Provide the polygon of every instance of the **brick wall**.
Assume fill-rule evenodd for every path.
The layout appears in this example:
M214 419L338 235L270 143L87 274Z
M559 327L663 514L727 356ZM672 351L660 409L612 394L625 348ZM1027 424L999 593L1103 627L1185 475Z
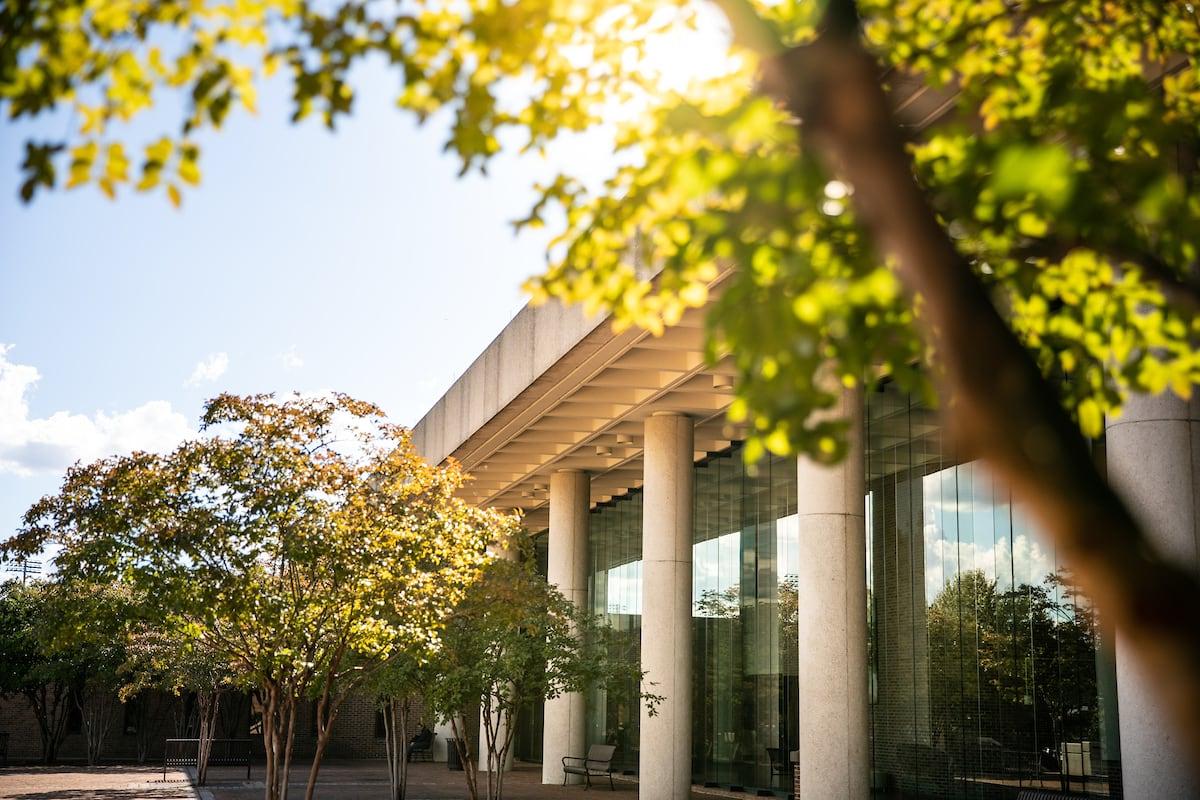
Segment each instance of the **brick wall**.
M139 756L138 725L150 725L143 732L143 739L147 744L145 758L152 763L161 759L164 739L172 734L173 725L167 702L160 703L154 708L158 713L152 718L137 719L134 707L122 704L114 700L111 722L102 749L102 759L117 761L136 761ZM9 734L9 762L33 762L41 759L41 736L37 720L24 696L0 698L0 730ZM86 761L86 742L81 726L67 734L58 750L59 761Z
M381 759L385 757L384 741L378 728L376 705L373 697L354 696L346 700L335 724L326 755L331 758L358 759ZM23 696L0 698L0 731L9 733L9 763L37 762L41 757L41 739L36 718ZM102 752L102 760L130 762L137 760L139 739L132 708L116 702L112 721ZM164 739L176 735L171 698L162 696L149 705L147 715L140 720L148 746L147 762L154 763L161 760ZM248 697L227 697L224 703L225 719L219 723L218 736L224 738L252 738L257 752L262 753L259 734L249 734L250 715ZM314 705L306 700L298 707L295 756L310 757L315 748ZM86 742L82 733L69 733L58 750L61 761L82 761L86 759ZM424 706L420 701L413 704L405 742L413 735L423 718Z

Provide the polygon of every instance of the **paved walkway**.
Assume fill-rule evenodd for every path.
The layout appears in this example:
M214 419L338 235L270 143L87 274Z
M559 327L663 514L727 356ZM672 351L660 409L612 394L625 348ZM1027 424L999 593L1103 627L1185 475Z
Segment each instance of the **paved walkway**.
M322 764L316 795L317 800L387 800L389 791L388 777L385 763L381 759L370 761L327 761ZM464 800L468 797L464 773L449 770L444 763L415 763L410 765L407 800ZM584 798L582 786L561 787L541 785L541 765L517 764L513 771L505 776L505 800L538 800ZM245 773L234 768L210 768L208 785L203 791L211 794L212 800L257 800L262 797L263 788L261 766L256 765L251 781L244 781ZM302 798L307 775L308 764L293 766L290 777L289 796ZM617 781L616 794L633 800L637 796L635 784ZM606 780L603 791L609 792Z
M386 766L383 761L335 761L323 762L316 793L317 800L387 800L389 787ZM610 791L607 781L593 784L592 790L586 792L581 784L566 787L541 784L541 765L519 763L505 776L505 800L600 800L610 794L632 800L637 799L637 784L627 779L615 780L615 791ZM468 796L463 772L448 771L445 763L415 763L410 766L407 800L466 800ZM202 790L202 795L213 800L259 800L263 789L261 766L257 764L251 782L244 781L245 773L235 768L210 768L209 785ZM300 764L292 769L288 796L302 799L308 764ZM697 788L692 791L692 800L713 800L717 798L746 798L751 795Z
M194 791L182 770L170 770L164 782L161 768L146 766L102 766L16 767L0 769L0 800L212 800L260 800L264 791L262 764L256 764L247 782L244 767L210 767L208 786ZM381 759L368 761L326 761L322 766L316 794L317 800L388 800L389 788L386 766ZM519 763L505 778L505 800L597 800L611 794L631 800L637 799L637 783L618 778L611 793L606 780L585 793L584 786L546 786L541 783L541 765ZM417 763L410 766L407 800L468 800L464 773L449 771L444 763ZM309 764L300 762L292 767L289 797L302 799ZM697 788L692 791L692 800L713 800L717 798L745 798L749 795Z
M0 768L0 800L131 800L195 800L197 795L188 783L186 775L178 770L167 771L168 780L164 782L161 767L119 765L98 767L68 766L45 767L41 766Z

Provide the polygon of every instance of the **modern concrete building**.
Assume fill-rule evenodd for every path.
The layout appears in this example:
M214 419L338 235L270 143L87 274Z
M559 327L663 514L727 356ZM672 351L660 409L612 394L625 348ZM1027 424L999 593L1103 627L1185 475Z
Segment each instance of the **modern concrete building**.
M962 463L948 450L935 415L887 383L844 396L839 410L853 420L850 458L835 469L774 457L749 470L739 454L740 431L724 418L732 396L732 369L703 361L703 309L692 311L658 339L637 329L615 334L608 323L553 304L521 311L415 427L416 445L435 463L454 456L476 477L464 494L479 505L523 509L551 581L621 632L654 692L666 696L657 716L646 716L635 689L555 699L520 723L518 757L542 761L545 782L561 782L560 758L602 741L616 745L618 765L638 776L641 798L684 799L693 783L805 798L927 797L1007 798L1032 788L1095 797L1182 798L1200 796L1142 676L1088 601L1070 586L1070 572L1011 497L977 463ZM1110 428L1095 452L1173 556L1195 568L1199 557L1200 406L1162 398L1138 402Z

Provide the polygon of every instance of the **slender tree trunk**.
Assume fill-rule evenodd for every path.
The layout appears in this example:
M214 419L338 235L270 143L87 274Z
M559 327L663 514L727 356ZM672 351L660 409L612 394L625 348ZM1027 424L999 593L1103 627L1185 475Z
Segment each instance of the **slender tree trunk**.
M385 747L388 763L392 800L405 800L408 766L407 738L410 704L408 696L401 700L393 696L388 696L382 709L385 732Z
M285 698L286 722L286 734L284 748L284 759L282 773L279 777L280 790L279 795L279 800L286 800L288 789L288 781L290 774L290 768L294 749L295 727L297 708L297 695L290 692Z
M265 762L264 767L264 782L267 800L274 800L275 795L277 756L275 744L274 693L269 689L264 689L262 696L262 703L261 720Z
M465 720L456 715L450 718L451 725L455 740L455 746L463 766L465 777L467 783L470 800L478 800L478 790L476 765L471 757L469 743L465 735Z
M75 703L80 713L85 739L87 764L91 766L97 765L103 749L104 741L111 726L115 702L114 694L101 687L94 687L90 689L85 688L76 695Z
M203 690L197 693L198 725L197 774L197 784L202 786L206 784L208 768L215 734L216 722L220 706L221 692L217 690Z
M52 765L57 762L58 749L66 734L67 710L72 697L72 690L60 684L49 684L25 692L26 699L38 722L43 764Z
M516 730L516 721L515 714L512 710L516 706L510 701L507 708L500 712L504 734L504 739L499 749L498 760L500 768L497 774L496 800L502 800L505 777L503 766L507 764Z
M291 759L294 740L295 702L291 686L284 684L271 684L263 687L266 697L263 712L263 734L266 759L266 800L286 800Z
M495 763L496 745L495 719L493 718L492 707L494 695L487 695L481 709L481 714L484 729L483 738L479 747L486 755L486 800L495 800L496 767Z
M764 63L764 87L802 121L805 145L814 147L830 171L855 186L854 199L860 221L882 254L891 260L909 292L924 299L917 320L937 356L934 371L948 426L959 448L969 458L981 458L1028 506L1064 561L1072 566L1081 587L1130 639L1131 649L1158 679L1158 687L1187 741L1194 766L1200 766L1200 590L1194 577L1164 561L1152 548L1126 508L1094 466L1082 436L1061 405L1059 397L993 305L985 289L945 233L917 182L882 87L878 64L862 47L853 0L830 0L824 32L810 45L790 49Z
M333 725L339 713L342 699L340 696L331 696L327 688L324 695L319 699L316 711L318 735L316 747L309 773L305 794L305 800L313 800L317 781L324 753L331 735Z

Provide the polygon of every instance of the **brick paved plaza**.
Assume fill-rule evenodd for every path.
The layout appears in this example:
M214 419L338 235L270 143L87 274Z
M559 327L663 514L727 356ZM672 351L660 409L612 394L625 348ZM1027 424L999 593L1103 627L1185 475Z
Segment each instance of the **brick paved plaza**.
M199 796L191 787L185 774L178 770L169 770L165 782L161 768L127 765L94 767L72 765L51 767L36 766L0 768L0 800L193 800Z
M263 796L262 765L257 763L248 782L243 768L211 768L208 786L198 790L191 788L182 772L172 769L164 783L161 770L150 766L111 766L96 768L77 766L43 767L15 767L0 770L0 800L187 800L256 800ZM388 793L387 769L382 761L334 761L323 764L317 794L318 800L386 800ZM506 778L506 800L540 800L597 797L608 794L631 798L637 797L637 784L617 779L613 793L604 782L585 792L584 786L543 786L540 764L518 764ZM464 773L449 771L443 763L420 763L411 765L408 800L467 800ZM308 765L304 763L294 765L289 795L302 798ZM746 796L705 789L691 793L694 800L722 797Z

